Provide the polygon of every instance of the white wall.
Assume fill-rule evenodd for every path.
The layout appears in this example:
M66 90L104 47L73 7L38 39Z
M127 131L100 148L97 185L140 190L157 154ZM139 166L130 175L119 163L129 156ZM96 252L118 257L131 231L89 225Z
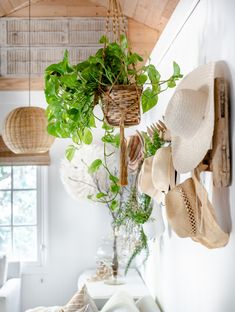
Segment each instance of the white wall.
M82 270L95 266L95 259L96 251L100 242L101 238L109 232L110 221L107 208L99 206L86 202L77 202L71 198L65 191L59 176L60 161L64 156L64 151L69 141L57 139L51 149L51 164L48 169L48 226L47 254L46 263L43 268L31 268L30 273L23 275L22 296L22 311L28 308L40 305L50 306L51 305L64 305L76 290L77 279ZM28 106L28 92L0 92L0 126L7 113L17 106ZM32 105L46 107L43 92L32 92Z
M209 250L189 239L179 239L168 227L164 234L162 241L153 243L151 247L151 255L146 266L145 272L146 280L152 292L159 300L165 312L235 312L235 298L234 294L235 280L234 260L235 256L235 242L234 231L232 230L229 243L225 248L214 250ZM181 0L152 54L152 60L165 78L171 71L171 64L174 59L180 66L184 75L199 65L212 61L223 60L227 63L229 70L225 70L223 75L230 81L231 105L231 124L233 129L234 111L235 51L235 0L229 0ZM231 228L231 224L235 219L235 188L234 183L229 189L214 193L216 210L221 224L227 230ZM141 126L156 121L163 115L167 104L174 91L170 90L161 96L158 106L145 117ZM234 146L232 146L232 154L234 162ZM234 143L233 130L232 130L232 140Z
M108 215L106 210L86 203L78 203L71 199L66 193L59 178L59 163L67 143L57 139L51 151L52 164L49 168L49 203L48 210L49 246L46 266L36 274L25 275L23 279L23 310L38 305L64 304L76 289L77 276L84 268L94 265L94 256L101 237L108 229ZM146 280L152 292L159 300L166 312L235 312L235 298L234 294L235 280L235 272L234 267L235 251L234 232L232 231L229 244L225 248L216 250L209 250L193 242L189 239L180 239L167 227L162 241L154 243L151 247L152 252L145 269ZM163 76L167 77L171 70L171 64L173 60L179 63L183 73L186 74L200 64L214 60L225 60L231 72L226 74L231 84L232 124L234 113L233 105L234 93L233 82L235 78L235 0L181 0L175 12L156 47L151 58ZM17 106L27 104L27 93L21 92L14 93L0 92L0 123L6 112ZM142 126L160 119L174 90L170 90L161 96L157 107L143 118ZM229 228L227 199L225 195L217 200L217 210L221 223L225 228ZM235 199L234 184L230 189L229 196L231 219L235 219L234 203ZM32 104L45 107L43 93L33 92ZM195 10L191 9L196 5Z

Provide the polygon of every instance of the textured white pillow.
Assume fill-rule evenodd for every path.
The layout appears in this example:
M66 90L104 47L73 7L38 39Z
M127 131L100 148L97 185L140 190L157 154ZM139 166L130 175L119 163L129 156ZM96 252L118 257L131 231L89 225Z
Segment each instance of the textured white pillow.
M136 306L137 306L140 312L161 312L161 311L151 296L147 296L140 299L136 302Z
M7 277L7 267L8 267L7 263L7 259L6 255L2 255L1 257L0 255L0 288L5 284Z
M63 312L98 312L98 310L93 299L92 299L88 293L87 289L88 288L84 285L82 289L79 291L75 293L75 294L70 300L64 307L62 307Z
M135 305L134 301L130 295L127 292L123 291L118 291L108 300L102 309L101 312L139 312L139 311Z

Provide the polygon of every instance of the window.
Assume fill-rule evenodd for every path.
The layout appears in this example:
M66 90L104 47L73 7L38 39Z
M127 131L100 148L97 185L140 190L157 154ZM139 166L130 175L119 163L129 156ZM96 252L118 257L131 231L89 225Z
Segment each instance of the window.
M40 172L41 168L38 166L0 166L0 253L7 253L11 260L30 261L30 262L39 261L40 254L39 251L42 243L41 236L42 224L40 198Z

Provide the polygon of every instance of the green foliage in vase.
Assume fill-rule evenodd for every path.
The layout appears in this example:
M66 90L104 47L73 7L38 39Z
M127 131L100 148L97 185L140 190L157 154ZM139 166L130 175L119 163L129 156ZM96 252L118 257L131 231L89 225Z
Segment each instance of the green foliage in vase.
M141 99L143 114L156 105L158 101L158 95L167 89L175 86L177 80L182 77L178 64L173 62L173 73L167 80L162 80L160 74L157 70L154 65L150 64L145 66L139 66L143 59L139 54L130 52L128 45L127 38L122 34L119 43L115 42L109 43L107 38L104 36L100 39L100 43L107 43L104 47L100 49L86 60L75 65L70 65L67 51L65 52L63 60L59 63L48 66L45 71L45 95L47 103L48 131L51 135L62 138L71 138L76 145L81 143L90 144L92 141L92 128L96 127L95 121L94 108L101 96L107 89L107 87L114 85L128 85L135 84L140 87L147 86L142 94ZM74 152L71 146L68 152L70 159Z
M145 249L146 255L144 262L147 258L149 253L147 239L143 229L143 224L148 221L152 211L152 199L148 195L139 193L136 186L136 183L134 183L134 187L130 191L128 198L125 202L123 206L119 209L116 220L116 225L119 226L123 225L127 226L131 223L133 227L139 234L138 240L130 257L127 263L125 270L125 275L129 269L132 262L138 254L139 255Z
M144 231L142 226L140 229L140 237L138 243L135 248L132 254L127 263L125 270L125 273L126 275L130 267L133 260L139 255L140 255L143 250L147 251L145 257L143 261L144 262L146 261L149 255L149 251L147 237Z

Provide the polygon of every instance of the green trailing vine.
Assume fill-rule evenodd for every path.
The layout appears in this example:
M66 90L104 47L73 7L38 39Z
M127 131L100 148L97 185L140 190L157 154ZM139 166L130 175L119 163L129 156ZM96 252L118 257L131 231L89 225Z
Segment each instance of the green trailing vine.
M143 113L147 112L157 104L158 100L158 95L170 88L175 87L176 83L182 76L178 64L173 61L173 73L169 78L164 80L153 64L149 64L145 66L141 66L142 58L139 54L129 51L127 38L122 34L119 43L115 42L111 42L104 36L100 39L100 43L106 43L105 47L100 49L86 60L75 65L70 65L68 51L65 52L63 60L59 63L48 66L45 71L45 95L47 103L48 132L55 137L64 138L71 138L75 145L84 143L91 144L93 139L92 131L96 126L96 119L100 119L94 115L94 108L101 98L102 95L110 85L130 85L135 84L140 87L146 86L141 96L141 103ZM76 150L74 145L70 145L67 150L66 156L71 160Z

